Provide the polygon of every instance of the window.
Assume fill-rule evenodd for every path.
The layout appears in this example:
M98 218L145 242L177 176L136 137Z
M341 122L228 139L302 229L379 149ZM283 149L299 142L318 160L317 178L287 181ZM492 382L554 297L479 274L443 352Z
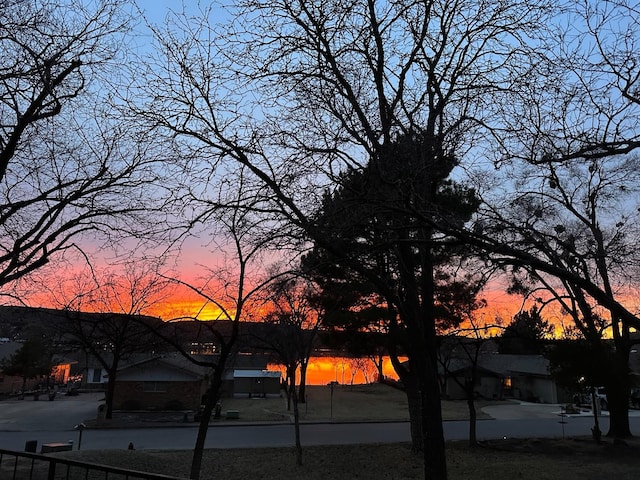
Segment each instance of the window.
M100 368L94 368L92 374L91 384L92 383L102 383L102 369Z
M505 377L503 380L503 387L506 389L511 389L512 387L512 381L511 377Z
M146 392L154 392L159 393L168 391L167 390L167 382L143 382L143 391Z

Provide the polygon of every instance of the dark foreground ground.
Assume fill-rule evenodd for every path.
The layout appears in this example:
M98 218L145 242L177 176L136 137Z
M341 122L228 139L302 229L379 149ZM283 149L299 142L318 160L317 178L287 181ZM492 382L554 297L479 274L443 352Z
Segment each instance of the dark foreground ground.
M472 449L464 442L448 442L447 460L450 480L574 480L598 480L602 479L633 480L640 478L640 441L633 439L625 445L614 445L609 439L598 444L587 438L571 439L545 439L492 441ZM303 466L295 466L295 455L292 449L208 450L205 455L201 480L223 479L228 480L270 479L293 480L361 479L374 480L424 479L422 458L412 453L408 444L310 447L303 449ZM65 457L135 469L188 477L191 452L143 451L119 451L77 451L61 454Z

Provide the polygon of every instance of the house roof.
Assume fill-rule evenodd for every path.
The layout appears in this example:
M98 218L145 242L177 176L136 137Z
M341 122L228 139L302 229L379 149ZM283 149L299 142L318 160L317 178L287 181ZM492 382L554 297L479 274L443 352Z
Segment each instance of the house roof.
M550 376L550 364L548 359L540 355L520 355L495 354L491 355L487 355L481 365L488 369L498 372L508 374L521 373L533 375L546 376Z
M23 344L19 342L4 342L0 344L0 360L5 360L12 356L15 352L21 348Z
M203 378L208 373L210 369L209 367L197 365L187 359L183 356L178 354L163 354L149 357L128 363L117 369L120 372L151 365L159 365L171 369L180 371L191 376Z
M260 370L234 370L233 377L236 378L280 378L282 374L278 371Z
M496 374L503 376L511 376L516 374L520 374L540 376L550 376L549 360L540 355L523 355L501 354L485 354L478 357L478 368L486 373L490 372ZM465 358L457 358L452 360L448 368L450 373L454 373L466 370L471 367L471 363L469 359Z

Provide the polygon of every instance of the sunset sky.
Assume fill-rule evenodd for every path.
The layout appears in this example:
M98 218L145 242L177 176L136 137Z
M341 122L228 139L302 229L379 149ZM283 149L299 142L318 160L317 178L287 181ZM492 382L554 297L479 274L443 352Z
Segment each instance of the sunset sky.
M203 287L203 291L218 299L223 298L216 291L220 285L220 278L210 283L208 287L204 288L205 279L212 276L208 269L218 267L223 257L212 247L206 244L207 238L189 238L183 245L179 255L167 267L171 275L198 288ZM158 316L166 320L186 316L196 316L203 320L213 320L223 316L220 308L183 286L175 285L163 294L162 299L147 306L142 313ZM486 323L493 323L498 316L506 325L523 306L523 299L517 296L508 295L503 284L497 281L491 283L481 295L488 301L488 307L477 314ZM143 10L146 20L161 25L170 8L181 12L184 3L179 0L136 0L139 7ZM50 292L40 291L31 291L27 298L29 303L52 307L60 307L63 294L59 295L58 301L54 301ZM142 19L137 26L138 35L139 54L144 54L146 41L150 42L151 36ZM561 325L561 316L558 312L542 316L555 324L559 332ZM225 12L217 7L212 10L212 22L219 21L225 18ZM198 15L197 2L186 2L187 14ZM100 258L98 265L108 261ZM224 280L233 283L233 279L227 278ZM529 309L530 304L523 307Z

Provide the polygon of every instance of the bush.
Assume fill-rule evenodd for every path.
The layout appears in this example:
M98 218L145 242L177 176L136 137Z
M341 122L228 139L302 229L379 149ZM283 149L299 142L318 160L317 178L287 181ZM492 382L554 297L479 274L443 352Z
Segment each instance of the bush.
M176 411L185 410L185 406L184 405L180 400L174 399L166 402L164 409L170 411Z
M143 409L141 404L138 400L134 399L128 399L123 402L120 407L120 410L129 411L134 411Z

